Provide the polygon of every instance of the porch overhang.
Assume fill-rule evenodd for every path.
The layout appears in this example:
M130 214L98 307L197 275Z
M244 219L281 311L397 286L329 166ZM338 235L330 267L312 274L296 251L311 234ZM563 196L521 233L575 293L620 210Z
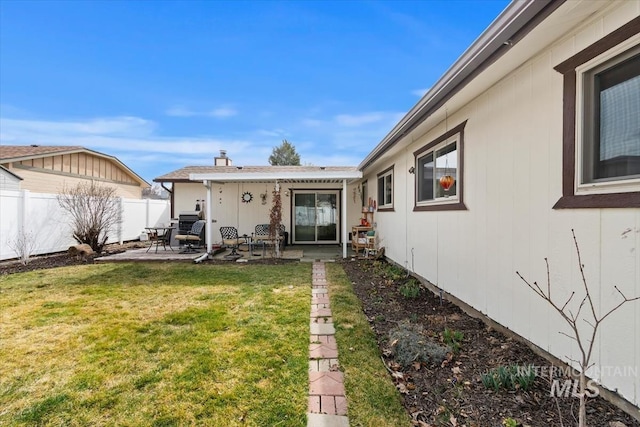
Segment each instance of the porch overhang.
M339 183L345 180L349 182L360 180L363 176L363 172L358 170L346 171L335 171L329 170L285 172L286 171L272 172L246 172L239 168L237 172L193 173L189 175L189 180L194 181L208 181L213 183L236 182L298 182L302 183L307 182L316 182Z
M343 258L347 257L347 227L346 223L347 213L347 184L362 179L363 175L362 171L355 169L326 169L322 167L312 167L305 170L278 170L270 171L262 169L258 170L246 170L242 167L228 168L223 172L195 173L189 174L189 181L201 181L207 189L206 202L206 224L212 224L212 211L213 205L212 184L262 182L291 183L342 183L341 219L342 225L341 229ZM206 229L205 237L208 255L212 252L213 242L211 228L209 225Z

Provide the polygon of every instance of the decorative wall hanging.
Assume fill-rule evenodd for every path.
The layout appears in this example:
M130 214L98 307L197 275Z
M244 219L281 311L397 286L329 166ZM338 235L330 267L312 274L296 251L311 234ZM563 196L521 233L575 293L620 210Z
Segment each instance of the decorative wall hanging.
M439 182L440 182L441 187L443 188L445 192L449 190L452 186L454 184L455 180L451 175L445 175L441 177Z
M451 188L455 181L455 179L448 172L448 152L445 158L445 169L444 174L445 175L440 178L439 182L445 193Z
M251 193L249 192L244 192L241 197L242 202L245 203L249 203L252 201L253 197Z

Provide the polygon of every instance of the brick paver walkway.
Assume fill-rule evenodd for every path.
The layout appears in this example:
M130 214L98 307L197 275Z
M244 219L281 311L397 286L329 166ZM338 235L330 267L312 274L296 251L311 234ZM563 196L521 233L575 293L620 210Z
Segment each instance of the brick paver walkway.
M338 353L326 279L325 265L321 262L314 262L313 267L311 311L309 357L309 398L307 427L348 427L347 406L343 381L343 374L339 370Z

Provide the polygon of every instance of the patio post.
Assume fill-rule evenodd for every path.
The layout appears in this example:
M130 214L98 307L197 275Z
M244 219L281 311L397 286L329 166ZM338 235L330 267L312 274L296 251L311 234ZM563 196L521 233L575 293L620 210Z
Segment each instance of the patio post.
M347 180L343 178L343 186L341 208L341 223L342 245L343 259L347 257Z
M208 255L212 253L212 196L211 194L212 190L212 186L210 181L204 179L203 183L207 189L206 196L206 203L205 218L206 222L205 231L205 238L207 251Z

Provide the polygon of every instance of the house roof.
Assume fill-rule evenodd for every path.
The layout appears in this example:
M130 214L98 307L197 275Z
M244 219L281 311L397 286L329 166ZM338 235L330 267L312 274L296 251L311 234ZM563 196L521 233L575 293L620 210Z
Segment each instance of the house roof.
M19 180L23 180L23 178L14 173L10 170L1 165L0 166L0 171L2 171L14 177Z
M202 181L206 180L216 182L271 182L276 180L284 182L337 182L345 179L352 180L361 178L362 174L356 167L318 166L188 166L156 178L153 182L183 182Z
M6 164L7 163L51 156L58 155L81 153L85 153L111 160L127 172L143 186L150 186L146 181L114 156L108 155L79 146L51 146L29 145L18 146L6 145L0 145L0 163Z
M51 146L29 145L20 145L16 146L6 145L0 145L0 160L5 163L11 161L17 161L48 156L49 155L58 155L85 151L89 151L80 146Z
M507 53L520 41L557 9L564 4L566 0L514 0L507 7L444 74L423 97L397 124L365 158L357 168L363 171L391 148L438 110L455 95L467 86L490 66ZM551 36L554 31L562 31L563 26L558 26L552 31L548 31L547 36ZM592 5L587 5L583 0L582 5L586 14ZM493 80L498 79L499 75L493 75ZM532 55L532 51L528 49L527 54Z

